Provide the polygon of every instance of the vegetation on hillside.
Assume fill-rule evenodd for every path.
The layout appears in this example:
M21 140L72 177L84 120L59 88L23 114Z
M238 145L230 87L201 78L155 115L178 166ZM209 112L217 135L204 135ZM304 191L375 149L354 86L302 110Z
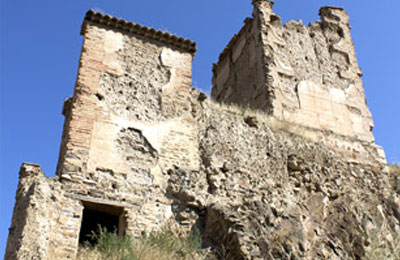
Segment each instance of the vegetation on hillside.
M79 248L77 260L136 260L163 260L178 259L187 260L191 259L195 260L210 259L206 250L201 250L202 240L199 230L195 230L185 237L179 237L166 227L161 230L142 235L140 238L132 238L127 236L121 237L114 233L103 230L98 235L94 234L97 241L96 245L92 246L88 244Z
M390 182L392 186L392 189L399 194L400 194L400 164L389 164L389 171L390 175L389 176L390 178Z
M390 235L386 237L391 239L390 247L387 247L388 243L382 239L383 235L376 231L371 234L370 238L369 253L366 257L367 260L378 260L376 259L385 260L399 260L400 258L400 235L395 236L397 237L393 237Z

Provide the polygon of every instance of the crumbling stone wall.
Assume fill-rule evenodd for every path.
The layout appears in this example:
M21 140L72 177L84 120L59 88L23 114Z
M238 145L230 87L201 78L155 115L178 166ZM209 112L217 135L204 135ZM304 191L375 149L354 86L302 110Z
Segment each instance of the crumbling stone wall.
M199 173L180 168L172 170L171 176L180 176L170 179L170 189L176 202L181 206L181 212L197 212L197 215L186 214L185 221L197 223L202 228L206 241L229 259L365 259L375 253L379 242L388 254L400 243L400 196L391 183L392 177L384 164L377 163L373 165L347 162L335 151L320 143L312 142L284 131L277 130L260 116L253 114L244 114L239 110L220 106L210 103L202 103L203 108L197 117L200 123L200 147L202 162L201 169Z
M139 131L155 122L159 122L178 117L189 110L188 95L191 85L191 68L192 54L188 51L182 51L143 36L135 34L124 33L113 28L108 28L94 22L86 21L82 28L82 33L85 37L82 49L82 54L74 96L67 107L67 113L64 140L62 144L58 169L58 176L69 178L82 172L93 171L98 167L97 162L103 162L102 167L119 171L124 169L124 163L118 162L118 165L112 165L112 161L119 161L119 150L113 148L118 135L122 130L136 124Z
M19 183L17 192L12 224L10 228L6 251L5 255L5 259L71 259L75 257L77 250L78 241L82 209L83 207L80 201L66 197L61 184L57 178L47 178L41 170L39 165L33 164L25 163L21 166Z
M24 246L29 249L24 258L36 257L35 251L39 251L38 258L46 260L52 253L58 259L73 257L77 250L83 202L122 207L124 211L121 217L125 223L123 233L138 237L144 229L149 231L163 225L172 215L170 199L165 196L168 178L164 169L173 165L198 170L200 160L198 154L197 125L191 114L191 65L195 49L193 42L152 29L90 11L86 15L82 28L84 39L77 80L73 97L65 101L63 113L66 117L56 179L52 180L30 179L25 186L34 189L38 183L49 186L42 198L36 193L27 198L40 199L43 206L47 206L34 211L36 215L30 218L16 210L13 223L19 227L27 228L33 220L29 236L25 236L22 231L10 236L10 242L23 239L21 249L12 246L9 252L24 252ZM58 204L52 204L51 199L59 197L53 193L61 189L61 202L65 196L80 206L74 216L63 216L68 221L74 219L69 229L57 222L57 217L52 214L58 210ZM68 244L70 255L60 253L58 249L46 245L51 241L51 233L63 229L68 230L70 239L62 237L54 240L54 244ZM36 240L38 250L28 244L39 230L47 241ZM17 209L26 210L26 202L17 198ZM36 225L35 219L50 221L44 228ZM10 256L10 259L21 259L20 256ZM27 224L20 222L17 218L24 220Z
M78 77L73 97L66 106L66 124L58 168L58 174L67 192L108 201L122 200L129 209L127 213L127 233L136 234L150 223L156 226L169 216L170 211L165 204L167 200L163 195L163 187L166 182L161 169L167 164L197 167L196 150L186 148L187 144L197 145L196 125L192 123L190 116L189 92L191 87L191 66L193 50L188 47L178 47L187 41L136 25L129 29L110 25L111 18L90 11L86 17L82 30L84 41ZM171 37L163 43L163 37ZM154 214L147 214L150 209Z
M359 108L362 116L351 121L364 127L369 121L361 83L356 65L346 18L342 10L334 8L321 8L322 22L306 27L293 21L280 28L280 18L271 12L269 1L254 1L255 15L229 45L214 68L214 86L212 95L220 102L250 104L254 110L223 105L207 100L207 96L191 88L191 64L195 50L194 42L91 11L87 13L82 29L84 41L74 96L66 100L63 110L65 123L56 178L46 178L38 165L24 163L21 168L20 178L5 259L73 259L77 252L84 207L90 205L118 208L121 233L139 237L142 232L157 229L168 223L178 232L187 232L196 227L200 229L205 245L226 259L362 259L373 251L374 241L381 241L383 248L391 250L400 239L400 201L396 178L388 172L371 139L330 128L310 127L313 112L328 122L330 108L341 116L344 108L354 111ZM321 47L315 48L329 52L330 57L307 48L323 39L333 39ZM323 106L328 99L331 105L324 113L316 111L314 105ZM296 122L304 113L310 121L303 124ZM351 80L343 78L343 68L352 75ZM346 102L352 102L354 109L342 102L344 90ZM302 40L305 48L297 49ZM328 69L322 68L324 63L330 64ZM350 80L354 87L346 87ZM248 83L254 90L248 91Z
M272 10L272 2L264 0L257 0L253 2L254 7L253 18L247 20L241 31L231 41L221 55L213 70L213 89L211 93L214 100L228 104L237 104L241 106L264 111L280 120L324 131L329 131L341 138L348 137L372 144L374 140L372 132L373 124L372 117L365 101L365 96L361 79L362 73L358 65L350 32L349 19L347 14L343 9L334 7L323 7L320 11L321 22L312 23L307 27L300 21L290 21L282 27L281 20ZM257 61L250 57L259 57Z
M211 94L216 100L223 100L224 103L232 103L239 104L252 108L267 107L266 102L268 102L268 89L259 87L265 85L265 75L262 64L263 51L262 46L259 42L259 38L257 34L259 30L258 24L253 19L247 18L243 27L240 31L231 41L226 48L221 54L219 58L219 63L213 65L213 88Z
M349 162L336 151L323 145L275 128L270 122L258 114L245 114L235 108L221 106L208 101L201 101L201 94L193 92L191 97L192 115L198 126L198 148L200 159L198 167L171 164L160 171L166 182L161 187L156 183L149 185L154 179L139 170L125 174L104 169L83 175L83 180L79 184L44 177L37 166L23 165L21 177L13 223L10 233L7 259L24 259L38 255L39 259L71 259L76 254L82 210L82 201L88 200L103 204L118 205L124 208L128 235L137 235L144 230L159 228L155 223L164 223L168 220L178 230L187 231L195 227L201 230L205 245L229 259L364 259L376 249L377 244L389 252L400 242L400 199L392 173L387 173L385 165L378 162L369 165ZM141 145L145 144L143 137L131 128L133 133L129 139ZM34 189L27 201L35 201L35 207L27 206L22 193ZM20 237L21 244L11 243ZM151 148L141 150L151 154ZM35 214L22 214L31 210Z

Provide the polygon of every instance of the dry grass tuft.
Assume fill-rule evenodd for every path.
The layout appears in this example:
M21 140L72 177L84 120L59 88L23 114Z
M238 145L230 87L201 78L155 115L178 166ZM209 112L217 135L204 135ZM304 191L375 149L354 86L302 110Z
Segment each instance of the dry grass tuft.
M396 163L398 164L391 164L387 165L389 166L389 171L390 173L400 175L400 163Z
M88 245L80 248L76 260L134 260L154 260L152 259L163 260L177 259L188 260L198 260L207 259L207 253L201 249L202 240L199 232L195 231L185 237L178 237L170 230L165 228L157 232L152 232L148 235L144 235L140 238L133 238L127 237L121 238L114 233L110 233L106 231L102 231L97 237L97 245L93 247Z
M400 194L400 164L388 164L388 170L390 181L391 186L393 190L399 194Z
M392 243L390 248L387 248L386 244L388 244L381 238L384 237L379 231L374 231L370 236L370 243L369 248L369 252L366 257L366 259L371 260L378 260L376 259L385 260L396 260L400 259L400 235L395 236L392 240L391 238Z

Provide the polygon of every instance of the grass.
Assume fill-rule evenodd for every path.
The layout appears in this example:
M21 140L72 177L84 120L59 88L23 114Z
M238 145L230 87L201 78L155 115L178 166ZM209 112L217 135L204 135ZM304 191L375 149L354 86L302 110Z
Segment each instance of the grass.
M390 163L388 164L389 168L389 172L393 174L400 174L400 163Z
M398 164L388 164L389 170L389 172L390 182L393 190L399 194L400 194L400 164L396 163Z
M370 239L369 252L367 255L366 259L371 260L399 260L400 258L400 235L395 236L393 240L392 245L389 249L386 243L385 242L382 238L382 234L379 233L381 232L375 231L370 235Z
M202 243L202 239L200 233L197 229L193 231L185 237L179 237L166 227L161 230L142 235L140 238L120 237L114 233L103 230L98 235L94 235L97 241L95 246L86 245L79 248L77 260L149 260L158 259L156 260L178 259L187 260L192 259L197 260L206 259L206 253L202 251L201 247Z

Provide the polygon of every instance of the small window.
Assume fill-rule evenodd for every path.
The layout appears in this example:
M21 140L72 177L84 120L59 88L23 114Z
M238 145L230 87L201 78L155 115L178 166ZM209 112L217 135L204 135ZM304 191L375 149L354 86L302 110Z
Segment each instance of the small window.
M83 202L84 207L82 217L79 239L79 244L84 244L88 243L92 245L96 245L96 235L99 235L100 230L107 229L108 232L114 232L121 236L123 236L125 232L125 225L124 211L122 207L100 204L89 202Z

